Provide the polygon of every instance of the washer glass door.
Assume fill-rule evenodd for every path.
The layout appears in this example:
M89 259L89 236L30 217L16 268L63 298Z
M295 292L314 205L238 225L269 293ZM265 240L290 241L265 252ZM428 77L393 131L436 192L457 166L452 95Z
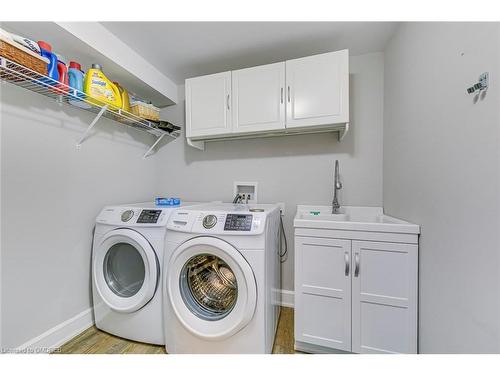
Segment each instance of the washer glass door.
M221 340L235 334L249 323L255 312L257 300L257 287L252 269L241 253L231 245L223 240L211 237L196 237L181 244L172 254L166 274L166 292L172 309L178 321L191 333L206 340Z
M238 285L235 273L227 263L219 257L209 254L200 254L192 257L184 266L181 272L180 281L180 288L182 297L188 308L200 318L211 321L222 319L230 313L235 306L238 296Z
M114 310L122 312L130 312L137 311L150 301L156 292L159 276L159 266L157 256L149 242L139 233L130 229L117 229L107 233L95 250L93 269L94 285L105 304Z

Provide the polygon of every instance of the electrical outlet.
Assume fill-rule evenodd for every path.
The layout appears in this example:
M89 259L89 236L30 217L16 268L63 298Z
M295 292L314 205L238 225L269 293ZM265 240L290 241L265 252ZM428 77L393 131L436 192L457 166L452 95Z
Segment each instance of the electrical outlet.
M277 204L280 208L281 212L281 216L285 216L285 203L283 202L278 202Z

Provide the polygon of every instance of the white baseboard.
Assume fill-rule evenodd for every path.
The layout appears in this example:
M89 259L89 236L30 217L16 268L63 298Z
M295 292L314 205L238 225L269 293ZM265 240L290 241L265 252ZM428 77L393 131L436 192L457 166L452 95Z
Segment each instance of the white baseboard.
M294 291L288 290L281 290L281 306L286 307L294 308Z
M50 329L38 336L21 345L12 352L17 353L48 353L54 351L62 345L93 325L94 324L93 313L93 309L89 308L73 317Z

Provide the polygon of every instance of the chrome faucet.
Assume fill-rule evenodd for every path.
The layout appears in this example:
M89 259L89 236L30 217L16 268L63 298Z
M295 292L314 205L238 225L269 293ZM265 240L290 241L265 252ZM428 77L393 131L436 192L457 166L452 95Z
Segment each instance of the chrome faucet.
M334 194L332 204L332 214L337 214L340 207L340 205L338 202L337 194L338 190L342 189L342 183L340 182L339 171L339 164L338 160L335 161L334 182Z

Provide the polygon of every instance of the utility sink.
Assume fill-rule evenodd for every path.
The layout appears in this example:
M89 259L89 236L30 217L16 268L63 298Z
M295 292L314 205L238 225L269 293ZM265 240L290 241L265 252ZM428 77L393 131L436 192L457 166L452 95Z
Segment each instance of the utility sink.
M304 220L315 220L338 221L348 221L349 219L349 215L344 213L343 215L342 213L334 214L322 213L318 211L312 211L308 212L301 212L298 216L299 219Z
M419 233L420 229L418 225L413 224L384 214L382 207L368 207L346 206L340 208L338 213L332 213L331 206L312 206L298 205L297 210L293 225L298 228L336 229L341 230L371 231L378 232L407 233Z

